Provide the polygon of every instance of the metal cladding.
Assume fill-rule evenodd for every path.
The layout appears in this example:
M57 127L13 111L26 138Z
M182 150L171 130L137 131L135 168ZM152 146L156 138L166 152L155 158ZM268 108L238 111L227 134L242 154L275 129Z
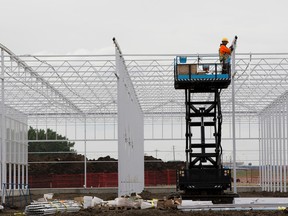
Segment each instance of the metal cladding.
M115 43L116 47L116 72L118 91L118 103L117 101L118 109L118 195L120 196L130 194L134 192L142 192L144 188L144 128L143 113L141 108L134 88L125 64L124 58L121 55L120 49L117 43Z
M5 203L5 197L8 191L12 189L17 190L21 190L26 188L28 181L28 162L27 127L27 116L20 112L12 108L5 105L4 108L0 109L0 119L4 118L3 119L0 125L1 130L0 139L1 140L0 147L1 160L0 164L1 170L1 177L0 181L1 189L2 203Z
M287 192L287 153L288 131L288 125L287 127L288 117L287 113L288 107L288 103L287 99L288 93L287 91L275 100L260 113L259 118L260 129L259 145L260 157L259 161L260 169L260 183L263 191L274 191Z

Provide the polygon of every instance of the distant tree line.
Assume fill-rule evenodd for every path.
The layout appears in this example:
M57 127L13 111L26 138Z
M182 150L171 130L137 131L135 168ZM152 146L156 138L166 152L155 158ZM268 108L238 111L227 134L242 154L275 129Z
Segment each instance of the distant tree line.
M28 152L74 152L76 151L72 149L76 143L67 141L67 137L63 136L48 128L47 131L43 129L34 129L34 128L30 126L28 132L28 140L35 140L35 142L28 142ZM55 142L51 141L43 142L44 141L37 142L37 140L66 140L64 141L57 141Z

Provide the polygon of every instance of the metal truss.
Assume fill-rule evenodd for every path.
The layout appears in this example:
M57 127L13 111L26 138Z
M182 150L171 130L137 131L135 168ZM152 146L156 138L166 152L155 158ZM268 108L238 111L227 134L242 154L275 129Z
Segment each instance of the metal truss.
M91 117L116 116L117 110L116 100L117 96L117 85L115 73L115 55L97 56L58 56L54 55L38 56L29 55L17 56L1 45L5 52L4 59L5 79L5 104L10 106L31 117L68 116ZM266 54L255 53L237 54L236 59L235 90L236 114L237 118L257 117L260 112L285 92L288 86L287 79L288 73L288 53L278 54L270 53ZM176 55L123 55L140 104L146 118L166 116L183 117L184 109L184 91L174 89L174 59ZM232 100L231 87L221 92L222 108L224 115L231 115ZM218 55L185 55L202 62L218 62ZM209 100L210 94L194 95Z

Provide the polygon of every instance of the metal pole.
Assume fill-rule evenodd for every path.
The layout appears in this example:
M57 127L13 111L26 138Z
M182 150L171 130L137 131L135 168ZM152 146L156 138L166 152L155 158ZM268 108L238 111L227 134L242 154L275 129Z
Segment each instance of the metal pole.
M280 189L279 187L280 185L280 181L279 183L280 178L278 177L280 177L279 168L279 109L278 105L279 107L278 103L276 107L275 106L276 116L276 144L276 160L277 164L276 168L277 174L276 182L277 186L277 191L281 190Z
M24 173L25 169L25 164L22 164L21 166L22 180L21 181L22 187L20 188L24 189L25 187L25 179L24 181L25 171Z
M259 142L259 179L260 177L259 181L260 185L263 191L262 174L262 160L263 144L263 116L259 116L258 120L259 124L259 133L260 137Z
M237 176L236 175L236 145L235 128L235 85L234 81L235 71L235 50L232 54L232 65L231 70L232 68L231 75L232 93L232 130L233 148L233 192L236 193L237 193L237 189L236 180Z
M6 137L6 125L5 120L6 122L5 103L5 97L4 90L5 92L4 83L4 74L5 76L4 69L4 51L5 50L1 49L1 106L2 110L1 117L1 130L2 128L1 135L1 142L2 150L1 148L2 156L2 164L1 162L2 167L2 171L1 175L2 175L1 181L2 199L2 203L5 203L5 197L4 188L4 184L8 182L6 182L7 177L7 173L6 168L7 170L6 159L6 141L5 143Z
M288 129L287 125L288 121L287 116L287 98L286 96L283 110L283 115L284 113L283 120L283 177L284 183L283 188L284 186L284 191L286 194L287 190L287 174L286 169L287 164L286 157L286 149L288 133L286 130Z
M173 160L174 162L176 158L175 157L175 146L173 144Z
M19 189L20 189L21 185L19 184L21 184L21 180L20 176L21 172L21 165L19 164L17 164L17 172L18 170L17 175L17 184L16 188Z
M259 170L260 168L260 173L261 177L260 180L262 191L264 190L263 177L264 170L263 169L263 151L264 153L263 149L265 140L264 134L265 122L264 116L261 116L261 139L262 137L261 145L259 149L260 149L260 156L261 154L260 161L260 165Z
M283 119L282 112L283 114L282 109L282 101L281 104L277 105L279 106L279 127L278 125L279 129L279 157L280 165L279 163L280 178L279 176L280 180L280 192L283 192L283 171L282 173L283 168L282 153L282 126L281 128L282 124L282 121L281 120Z
M269 134L269 141L267 142L269 146L269 152L267 148L267 153L266 153L269 158L268 162L269 166L268 183L269 184L268 187L268 191L272 191L273 190L272 179L273 181L272 174L272 170L273 172L272 165L272 157L271 152L273 152L271 141L271 114L270 116L268 112L269 121L267 125L267 134Z
M267 151L268 135L267 130L268 132L268 126L267 122L268 120L266 115L264 121L265 122L264 125L264 135L265 139L263 149L263 179L264 191L268 190L267 189L267 168L266 170L267 164L266 157Z
M87 146L86 131L86 115L84 118L84 188L88 187L87 186L87 157L86 146L87 148L86 144Z
M288 131L285 131L288 129L287 125L288 121L288 114L287 110L288 112L287 105L288 105L287 96L285 99L284 111L283 109L284 113L284 117L283 128L283 153L284 169L284 192L287 192L287 181L286 177L287 179L287 175L286 171L287 169L286 165L287 167L286 156L286 146L288 142L287 143Z
M29 184L28 179L29 178L28 175L28 165L25 166L26 180L26 184L28 185ZM26 163L27 164L28 164L27 160Z
M13 163L13 182L15 185L16 181L16 176L17 172L16 174L17 167L16 163ZM14 185L13 186L15 189Z
M274 110L271 110L270 116L271 114L272 118L272 123L271 125L273 133L272 141L273 147L272 153L273 159L273 179L272 177L273 185L273 192L275 192L276 187L275 183L276 175L275 166L276 162L275 153L275 115Z
M264 187L264 191L269 191L269 175L268 173L269 167L267 167L267 156L268 148L269 138L271 134L269 132L269 128L268 128L270 124L269 125L270 118L269 120L269 115L263 115L265 116L264 131L264 137L265 137L263 149L263 177Z

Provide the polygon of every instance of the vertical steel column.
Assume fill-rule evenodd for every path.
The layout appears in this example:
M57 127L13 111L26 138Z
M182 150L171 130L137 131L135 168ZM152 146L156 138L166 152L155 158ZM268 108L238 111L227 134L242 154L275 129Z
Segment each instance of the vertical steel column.
M269 144L270 131L269 128L269 115L267 116L266 114L266 129L265 133L266 137L265 150L265 191L269 191L270 190L269 187L269 181L270 177L269 172L270 168L269 161L269 153L268 155L270 145Z
M259 115L261 116L258 116L259 132L259 181L261 188L262 192L263 190L263 184L262 180L263 182L262 173L262 159L263 155L262 157L263 151L263 115Z
M280 183L280 192L283 192L283 171L282 173L283 168L282 153L282 118L283 120L282 112L283 114L282 107L282 100L281 103L277 106L279 106L279 127L278 125L279 133L279 165L280 177L279 175Z
M2 203L5 203L5 199L4 186L7 182L7 173L6 168L7 170L6 151L6 119L5 100L5 95L4 90L5 92L4 83L4 78L5 74L4 69L5 69L4 60L4 51L5 50L1 49L1 112L2 110L1 117L1 152L2 156L1 165L1 187L0 185L2 192Z
M275 134L275 111L276 110L272 109L270 114L272 117L272 125L271 123L272 131L272 135L273 133L272 140L273 149L272 151L273 161L272 165L273 169L273 179L272 177L273 185L273 192L277 191L276 190L276 166L275 168L276 163L275 148L276 150Z
M271 131L271 119L269 111L268 110L267 119L268 117L267 128L267 132L266 130L267 136L267 141L266 145L267 145L266 151L265 155L266 154L267 177L266 182L267 180L267 185L268 191L272 191L273 187L272 182L272 167L271 165L272 157L270 153L271 152L271 140L273 139L272 137L273 135Z
M16 163L13 163L13 182L16 183L16 172L17 168Z
M287 140L288 136L288 130L287 132L288 126L287 127L288 122L288 118L287 116L288 112L287 106L288 104L287 97L285 97L285 100L283 112L284 115L283 120L284 118L283 127L283 159L284 171L283 175L284 181L284 192L287 192L287 169L286 152L286 145L288 144Z
M270 189L270 185L269 181L270 177L270 168L271 166L269 164L269 154L266 153L270 151L269 148L270 148L269 141L270 143L269 137L271 137L271 133L269 133L270 129L269 130L270 122L270 116L265 113L264 112L265 120L264 129L263 133L264 139L263 156L263 165L264 186L264 191L269 191ZM270 157L271 159L271 156Z
M86 131L87 130L86 126L87 128L86 123L86 115L84 118L84 183L83 187L86 188L87 186L87 140Z
M271 113L269 113L269 110L267 115L269 119L269 121L267 125L268 130L267 132L269 135L269 142L268 140L269 146L269 151L267 151L267 153L269 156L269 178L268 182L269 186L269 190L267 191L273 191L273 168L272 164L273 160L271 152L273 152L273 148L271 138L273 134L272 133L272 129L273 125L271 128Z
M22 183L22 187L20 188L24 189L24 184L26 184L25 179L24 181L25 171L24 173L25 169L25 165L24 164L20 167L22 167L21 174L22 172L22 178L21 179Z
M18 170L17 175L17 183L16 188L19 189L20 189L21 185L19 184L21 184L21 180L20 176L21 172L21 165L19 164L17 164L17 172Z
M272 174L272 177L270 177L272 186L271 185L273 192L275 189L275 175L274 177L275 171L275 154L274 156L275 150L275 120L274 111L273 109L269 109L267 114L270 118L270 122L268 126L268 130L271 130L271 133L268 140L268 144L273 147L271 148L270 146L271 151L269 153L267 149L266 155L267 154L272 154L272 161L271 165L270 165L272 169L272 173L270 175Z
M12 178L12 164L10 160L10 163L8 165L8 184L11 185L12 185L12 181L13 183Z
M28 165L25 166L25 170L26 176L25 174L26 178L26 184L29 184L28 179ZM28 164L28 160L26 163Z
M264 191L264 148L266 140L265 133L265 116L263 113L262 120L262 139L263 139L262 143L261 164L261 177L262 179L261 178L262 184L262 191Z
M188 118L190 110L190 107L188 102L190 102L190 93L187 88L186 90L185 88L185 102L186 112L185 116L186 128L185 136L186 140L185 152L186 158L186 169L188 169L191 162L191 157L189 157L189 153L191 146L190 148L189 143L191 143L191 138L189 130L189 118Z
M264 115L264 136L263 151L263 155L262 159L263 165L263 187L265 192L267 190L266 185L267 180L266 169L266 148L268 140L267 125L268 127L267 121L269 120L265 114Z
M269 113L268 114L267 116L269 119L267 123L267 129L266 131L268 139L267 138L266 149L266 162L267 178L266 177L268 191L271 191L273 186L271 184L272 177L271 176L271 172L272 168L270 161L271 163L271 153L270 155L271 149L271 140L272 136L271 129L271 121Z
M279 107L278 103L275 108L273 109L275 109L276 119L276 126L275 124L276 131L276 153L275 151L276 155L276 177L277 175L276 180L277 190L278 192L280 190L279 185L280 187L279 181L280 181L279 162L279 110L278 105Z
M264 187L264 191L267 191L267 168L266 170L267 164L266 157L267 149L268 135L267 130L268 132L267 127L268 127L267 120L268 122L267 116L265 116L264 121L265 121L264 126L264 138L263 155L263 177Z
M233 149L233 192L236 193L237 193L237 185L236 178L237 178L236 171L237 173L236 166L236 144L235 127L235 83L234 79L235 73L235 50L232 54L231 80L232 90L231 89L232 95L232 131ZM234 49L236 48L235 46Z

